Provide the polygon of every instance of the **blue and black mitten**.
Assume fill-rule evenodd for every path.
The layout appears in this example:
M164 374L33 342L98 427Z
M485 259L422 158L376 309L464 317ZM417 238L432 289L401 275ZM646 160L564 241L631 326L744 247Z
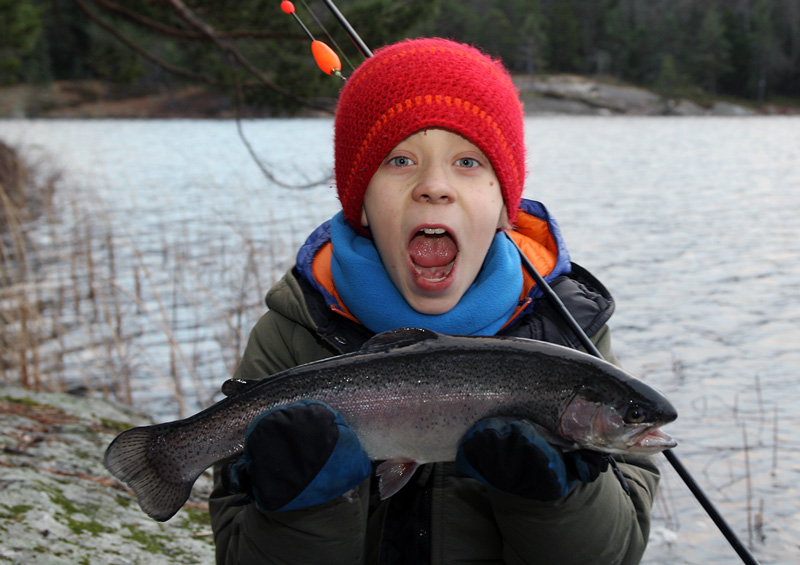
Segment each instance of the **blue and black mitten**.
M302 509L335 499L363 482L371 473L371 463L354 431L349 427L341 415L326 404L318 401L300 401L286 406L276 407L261 414L249 427L245 437L244 454L230 468L229 484L232 492L248 494L260 509L267 511L281 511Z
M538 501L554 501L566 496L577 482L591 483L609 466L603 454L587 450L564 452L547 442L530 422L511 418L493 417L480 420L465 434L459 445L456 461L456 469L497 490Z

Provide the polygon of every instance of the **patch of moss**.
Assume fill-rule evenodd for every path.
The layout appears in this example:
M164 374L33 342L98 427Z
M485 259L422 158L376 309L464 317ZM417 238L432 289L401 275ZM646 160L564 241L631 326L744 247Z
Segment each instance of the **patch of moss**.
M74 452L75 457L79 460L83 460L88 461L92 460L96 455L95 453L91 453L77 448Z
M112 420L105 419L101 419L100 424L103 429L111 432L120 433L134 427L133 425L128 422L123 422Z
M112 533L114 530L95 520L84 521L75 519L71 516L78 515L86 515L90 516L96 513L98 509L98 505L83 505L79 507L73 502L64 496L63 493L52 487L47 488L51 501L62 508L63 512L57 513L61 515L59 518L76 534L88 533L95 536L104 533Z
M184 506L183 511L187 519L184 523L184 527L194 528L197 527L210 527L211 524L210 519L210 515L208 511L204 509L187 506Z
M22 404L28 406L44 406L44 405L30 398L26 397L20 398L5 395L1 397L0 396L0 400L7 402L12 403Z
M105 533L113 533L115 530L94 520L86 522L72 519L70 516L65 516L66 525L76 534L88 533L95 536Z
M149 553L156 554L174 554L176 551L165 552L165 541L171 540L170 536L148 533L135 524L125 524L124 527L130 530L130 535L124 535L121 537L133 541L142 546L143 549Z
M0 513L0 518L5 519L15 519L33 509L33 506L21 504L8 507L6 512Z
M59 491L54 488L48 488L51 500L55 504L59 505L68 515L81 513L83 510L75 505L72 501L65 497L62 492Z

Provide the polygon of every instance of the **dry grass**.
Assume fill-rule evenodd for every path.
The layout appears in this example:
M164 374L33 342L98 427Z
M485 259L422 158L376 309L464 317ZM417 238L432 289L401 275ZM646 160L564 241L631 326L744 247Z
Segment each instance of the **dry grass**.
M11 160L2 165L14 173L0 178L4 222L1 242L0 307L0 382L39 391L74 391L102 395L160 415L185 416L212 402L220 384L238 364L246 336L263 309L263 294L286 267L271 245L261 246L243 228L229 227L238 243L210 251L188 230L164 222L159 233L147 233L149 243L143 244L110 219L95 198L81 193L80 187L65 188L58 174L39 181L33 167L10 150ZM147 404L151 401L172 404L158 409ZM53 200L55 190L65 197Z
M33 275L31 251L26 232L28 224L43 214L49 212L58 176L53 175L44 180L38 179L30 165L20 158L16 150L0 141L0 232L2 236L0 278L0 290L2 294L2 308L0 312L3 328L0 338L0 371L7 382L10 373L16 369L18 384L28 388L41 388L41 378L37 351L36 320L41 310L41 301Z

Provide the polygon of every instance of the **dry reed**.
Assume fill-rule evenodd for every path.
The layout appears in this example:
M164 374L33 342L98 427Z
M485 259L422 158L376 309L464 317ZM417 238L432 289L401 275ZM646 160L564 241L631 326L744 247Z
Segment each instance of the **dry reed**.
M0 202L3 207L2 265L0 273L0 382L36 390L69 391L103 395L163 416L184 416L212 402L223 379L228 378L240 360L245 336L263 310L263 293L280 274L274 247L258 242L241 227L229 222L227 239L236 238L233 244L220 245L209 258L206 247L189 228L163 223L158 231L137 239L109 217L98 198L72 186L56 195L57 206L44 209L36 216L30 214L32 201L51 203L59 177L52 174L41 187L30 167L14 153L16 161L9 169L25 171L14 184L14 197L5 188L9 181L0 184ZM30 199L21 201L19 193L37 193ZM281 230L286 226L278 224L269 229ZM48 201L40 193L49 191Z

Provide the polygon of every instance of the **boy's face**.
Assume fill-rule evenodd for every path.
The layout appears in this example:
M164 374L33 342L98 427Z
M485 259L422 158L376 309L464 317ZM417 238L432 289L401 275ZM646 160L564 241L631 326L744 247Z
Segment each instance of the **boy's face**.
M506 213L499 182L488 159L477 147L460 135L441 129L430 129L417 132L398 144L384 160L372 178L366 190L362 214L362 225L369 228L383 263L393 283L413 309L425 314L442 314L452 309L472 284L480 270L497 230L505 227Z

